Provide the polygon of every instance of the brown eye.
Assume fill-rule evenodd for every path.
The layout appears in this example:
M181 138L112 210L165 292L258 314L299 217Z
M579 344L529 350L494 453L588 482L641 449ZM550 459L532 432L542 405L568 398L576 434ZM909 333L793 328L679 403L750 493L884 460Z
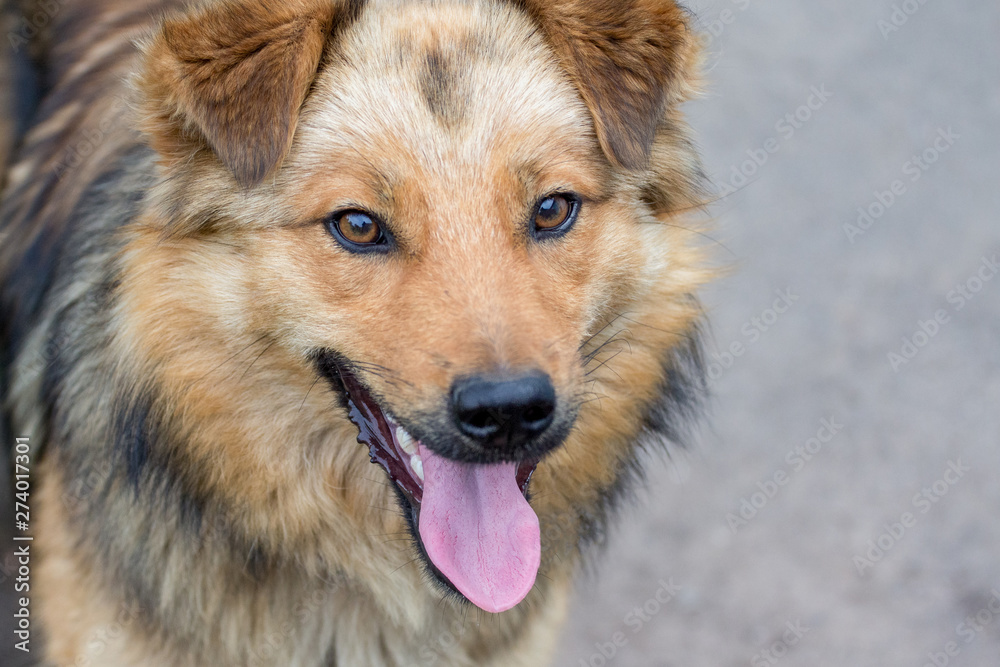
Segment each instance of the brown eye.
M381 230L377 222L366 214L359 212L348 212L341 215L337 221L338 229L345 239L355 244L371 244L376 242L381 235Z
M388 246L388 240L383 230L382 225L373 215L360 211L352 210L334 214L327 223L328 227L333 235L346 249L357 252L363 252Z
M580 201L575 196L563 194L552 194L540 200L535 210L532 222L533 231L536 236L546 236L566 231L576 219Z

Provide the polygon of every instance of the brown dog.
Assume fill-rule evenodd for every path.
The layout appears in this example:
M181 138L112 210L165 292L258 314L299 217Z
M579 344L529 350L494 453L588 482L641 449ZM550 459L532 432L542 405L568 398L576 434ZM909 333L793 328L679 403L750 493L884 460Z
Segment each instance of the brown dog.
M710 275L694 234L676 218L700 203L698 164L677 108L692 92L698 49L684 13L670 0L216 0L185 10L166 0L67 0L46 3L52 18L33 42L45 58L46 86L3 197L0 255L4 400L12 434L30 438L35 456L33 607L51 664L108 666L543 665L549 660L581 547L601 537L614 500L639 467L639 448L677 438L703 387L696 340L699 309L693 293Z

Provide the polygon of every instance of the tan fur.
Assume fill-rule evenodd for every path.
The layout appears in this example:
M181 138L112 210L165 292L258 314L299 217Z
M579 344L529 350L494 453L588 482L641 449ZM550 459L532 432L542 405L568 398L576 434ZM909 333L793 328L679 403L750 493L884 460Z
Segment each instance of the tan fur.
M156 388L166 425L156 464L175 469L185 493L210 500L197 540L187 542L179 525L158 519L152 494L126 492L115 478L107 511L119 532L103 542L78 539L79 507L65 504L70 465L54 452L44 462L39 615L52 635L48 657L59 666L85 657L106 667L236 665L320 666L333 649L338 665L411 665L435 655L444 665L544 665L552 654L588 516L597 514L633 459L644 414L663 390L665 356L690 336L700 313L692 294L711 277L694 231L674 223L678 212L698 205L697 165L676 106L690 94L697 52L683 15L672 2L422 2L323 0L224 0L171 16L143 41L142 56L131 61L133 123L157 154L157 176L139 216L119 233L121 248L108 260L121 277L101 352L109 374ZM387 409L404 420L435 409L457 376L506 369L541 368L551 376L561 396L580 404L577 422L566 442L542 462L532 479L532 504L542 524L543 564L536 589L513 611L488 618L443 595L427 581L383 471L372 465L331 389L318 380L308 354L323 347L388 370L362 378ZM344 207L369 209L392 223L402 251L377 261L348 253L333 241L322 220ZM556 190L578 192L586 202L576 228L558 243L533 244L523 231L534 200ZM120 545L138 545L163 573L153 609L130 610L107 564L125 556ZM28 378L22 362L10 402L21 423L39 423L40 381ZM234 543L270 555L265 573L236 579L227 550ZM88 423L88 411L117 409L108 397L63 409L67 423ZM98 652L92 638L110 625L121 631ZM65 384L83 386L91 370L74 369ZM109 151L135 135L110 129ZM458 638L445 649L439 639L458 628ZM41 346L42 332L26 348Z

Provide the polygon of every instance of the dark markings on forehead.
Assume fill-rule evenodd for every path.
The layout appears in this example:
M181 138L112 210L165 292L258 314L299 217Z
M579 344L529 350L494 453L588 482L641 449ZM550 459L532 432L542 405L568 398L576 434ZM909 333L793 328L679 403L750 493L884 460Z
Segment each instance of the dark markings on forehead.
M424 57L424 64L419 83L421 92L428 107L434 116L446 127L453 127L461 121L466 111L467 101L461 87L462 72L456 61L457 54L444 51L438 46L427 51ZM467 61L467 59L462 59L457 62Z

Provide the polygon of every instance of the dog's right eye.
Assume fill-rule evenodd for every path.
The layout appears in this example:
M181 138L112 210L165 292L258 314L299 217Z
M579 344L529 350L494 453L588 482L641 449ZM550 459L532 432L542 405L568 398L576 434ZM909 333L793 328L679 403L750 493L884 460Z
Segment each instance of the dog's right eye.
M340 211L331 215L326 224L329 230L336 240L349 251L356 252L366 252L379 251L387 248L389 244L389 239L384 230L382 224L375 216L365 212L356 210Z
M572 194L554 193L543 198L536 204L531 223L531 233L539 240L560 236L566 233L575 222L580 208L580 198Z

